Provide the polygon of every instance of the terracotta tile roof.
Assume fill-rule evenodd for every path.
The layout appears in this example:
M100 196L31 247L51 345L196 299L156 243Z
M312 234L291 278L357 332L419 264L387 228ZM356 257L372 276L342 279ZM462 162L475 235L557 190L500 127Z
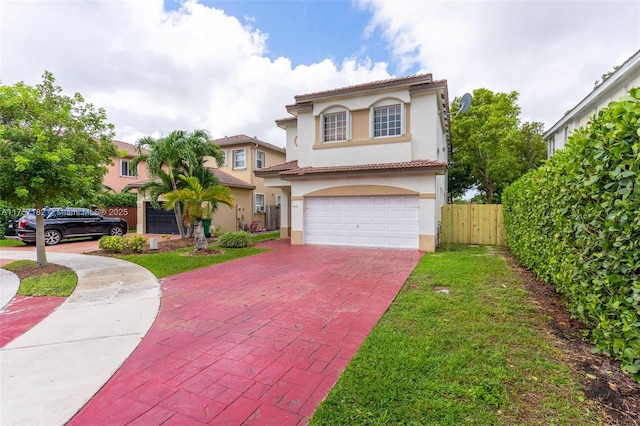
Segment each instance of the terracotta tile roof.
M113 144L116 145L116 146L119 151L123 151L123 150L127 151L127 157L134 157L138 155L137 152L136 145L132 144L126 142L114 140L112 140ZM146 149L141 149L143 153L147 153L150 151Z
M147 183L151 181L151 179L143 179L145 180L135 181L137 182L132 182L126 185L126 187L131 188L138 188Z
M418 91L422 89L426 89L428 90L436 88L443 87L447 86L447 81L446 79L443 79L439 80L429 82L413 85L409 88L409 91L412 92Z
M282 124L293 123L297 122L297 117L295 116L291 116L293 117L288 117L280 119L275 120L276 126L277 124L280 128Z
M402 85L414 83L432 83L432 74L428 73L429 74L422 74L406 77L382 80L351 86L301 95L293 96L297 104L317 98L337 95L365 90L369 90L388 87L392 87L398 85Z
M227 186L231 188L255 189L255 186L231 175L224 172L219 169L215 168L207 168L215 174L219 181L221 185ZM147 183L152 181L149 179L145 179L128 184L127 187L134 188L138 188Z
M221 147L230 146L234 146L246 144L255 144L278 152L285 153L286 151L284 148L262 141L254 137L252 137L242 134L230 136L210 141Z
M298 168L298 164L297 160L295 160L260 169L254 171L254 174L257 176L280 173L280 172L287 171Z
M447 169L447 163L428 160L416 160L408 162L386 163L357 165L314 167L297 167L297 161L293 161L257 171L255 175L278 173L283 179L295 177L315 175L344 174L379 173L397 171L438 171Z
M228 187L233 188L256 189L255 185L246 182L219 169L215 168L207 168L215 174L221 184Z

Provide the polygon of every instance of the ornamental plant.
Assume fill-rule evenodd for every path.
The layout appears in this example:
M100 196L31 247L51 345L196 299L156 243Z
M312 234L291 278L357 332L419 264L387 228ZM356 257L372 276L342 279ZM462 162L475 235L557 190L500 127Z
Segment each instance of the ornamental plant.
M238 231L234 232L228 232L223 234L218 238L217 245L221 247L230 248L238 248L249 247L253 245L253 240L251 236L248 232L244 231Z
M108 252L125 254L138 253L142 253L147 243L147 238L140 236L102 236L99 241L99 248Z
M598 349L621 361L623 370L640 380L640 88L634 88L628 95L599 112L584 129L578 130L570 137L564 150L557 153L540 168L528 173L505 190L503 197L507 244L523 265L530 269L564 295L570 312L589 327L588 335Z

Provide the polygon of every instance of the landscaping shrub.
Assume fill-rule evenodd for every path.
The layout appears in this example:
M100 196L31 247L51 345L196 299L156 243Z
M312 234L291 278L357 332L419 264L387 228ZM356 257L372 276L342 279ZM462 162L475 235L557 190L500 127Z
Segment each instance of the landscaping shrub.
M640 89L631 89L628 96L600 111L584 129L580 129L570 137L564 150L557 153L540 168L527 174L504 191L503 199L507 244L521 262L565 295L569 310L589 327L590 338L599 349L622 361L622 368L640 380Z
M248 232L242 231L238 231L234 232L228 232L221 235L218 239L217 243L220 247L231 248L238 248L249 247L253 245L253 241L251 236Z
M147 243L147 238L140 236L103 236L99 241L99 248L108 252L128 254L133 253L140 253L144 251L145 246Z

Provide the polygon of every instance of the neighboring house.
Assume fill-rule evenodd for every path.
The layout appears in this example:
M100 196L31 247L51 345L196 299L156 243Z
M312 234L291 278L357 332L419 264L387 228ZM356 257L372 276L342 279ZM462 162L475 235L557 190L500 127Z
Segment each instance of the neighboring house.
M219 167L212 158L207 159L206 166L212 170L221 184L230 188L234 197L234 207L220 204L212 219L212 226L219 226L225 231L232 231L240 229L242 225L249 225L256 220L261 221L261 227L267 227L267 212L274 212L273 207L280 205L281 191L276 188L266 188L262 178L255 177L253 171L285 161L285 149L245 135L238 135L215 140L211 142L220 146L224 155L225 162ZM177 234L178 230L173 211L156 210L152 207L149 197L142 194L138 197L138 222L137 233ZM133 188L138 188L150 180L146 179L137 181L127 186Z
M619 99L626 94L633 88L640 86L640 50L624 63L566 114L546 132L543 137L547 143L548 151L548 157L552 156L556 151L564 147L569 136L577 129L585 126L592 117L611 102Z
M292 117L277 120L276 124L286 131L286 162L256 171L256 176L265 178L265 185L282 189L281 236L290 236L292 244L315 244L416 249L431 252L437 248L442 205L447 201L447 166L451 148L447 80L433 81L430 73L296 96L294 104L285 107Z
M118 150L126 152L124 157L113 159L114 165L107 165L108 171L103 180L104 185L110 187L114 192L118 193L130 184L140 180L148 179L146 165L143 161L138 165L137 170L132 169L130 162L137 154L136 147L128 143L114 140L113 142L116 146Z
M247 201L238 199L235 200L235 216L238 224L249 224L258 219L263 227L267 225L268 221L267 213L271 214L275 211L271 207L280 206L282 194L280 188L266 187L263 178L254 175L255 171L276 165L286 161L286 153L285 149L246 135L242 134L213 140L212 142L222 149L224 161L219 170L247 183L255 187L251 195L251 199ZM206 165L213 168L218 168L218 165L210 158Z
M220 184L229 187L234 197L234 207L232 208L224 204L219 204L217 212L213 214L212 226L219 226L225 230L233 230L237 229L238 217L243 213L238 211L238 205L248 205L251 203L255 186L233 176L218 169L211 169L218 179ZM173 210L169 211L154 209L147 194L139 194L138 199L137 233L140 234L150 233L155 234L178 234L178 228ZM149 181L149 179L130 184L129 187L134 188L138 188Z

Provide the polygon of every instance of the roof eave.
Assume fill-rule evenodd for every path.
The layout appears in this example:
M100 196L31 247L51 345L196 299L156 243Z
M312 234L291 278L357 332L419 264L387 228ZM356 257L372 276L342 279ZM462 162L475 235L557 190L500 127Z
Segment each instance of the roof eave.
M420 174L445 174L447 170L447 167L437 167L424 168L399 169L383 170L351 171L325 172L316 172L297 174L280 174L279 177L283 180L299 180L325 178L342 178L346 176L353 177L359 177L364 176L369 177L372 175L386 175L384 176L395 175Z

